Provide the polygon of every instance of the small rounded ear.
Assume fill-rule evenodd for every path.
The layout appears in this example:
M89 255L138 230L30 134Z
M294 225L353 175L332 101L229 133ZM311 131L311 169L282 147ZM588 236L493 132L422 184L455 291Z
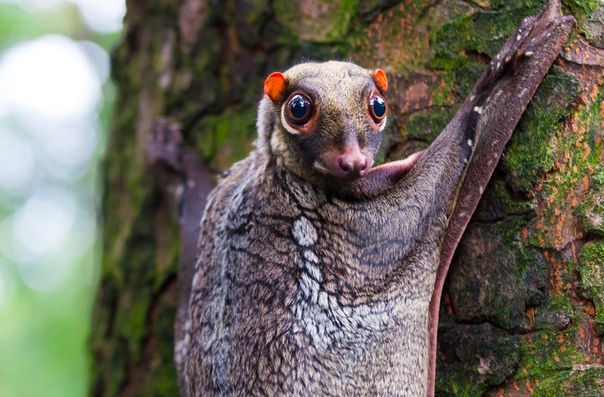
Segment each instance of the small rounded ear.
M285 91L287 83L287 79L282 73L278 72L274 72L268 76L265 82L264 87L264 91L269 98L274 102L279 101L282 97Z
M374 83L375 83L378 89L382 94L386 92L388 88L388 83L386 75L384 71L378 68L374 71L373 76Z

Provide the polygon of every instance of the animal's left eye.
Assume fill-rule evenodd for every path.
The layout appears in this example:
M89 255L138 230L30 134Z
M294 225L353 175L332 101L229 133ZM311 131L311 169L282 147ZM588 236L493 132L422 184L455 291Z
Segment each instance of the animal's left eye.
M382 122L386 115L387 110L387 106L385 100L378 94L374 93L370 98L369 103L369 110L370 114L374 121L378 124Z

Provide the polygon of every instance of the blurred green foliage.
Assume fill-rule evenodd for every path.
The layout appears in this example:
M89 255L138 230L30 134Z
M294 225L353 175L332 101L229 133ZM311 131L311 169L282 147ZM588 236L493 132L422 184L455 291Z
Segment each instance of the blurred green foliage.
M90 329L90 314L97 281L96 276L99 252L97 241L84 255L73 255L68 267L72 271L59 289L48 292L35 291L21 281L18 263L0 253L0 397L79 397L87 394L89 369L88 336ZM83 23L76 5L67 1L51 9L36 11L28 10L17 4L0 1L0 59L10 47L47 34L58 34L67 36L75 40L86 40L96 42L108 52L118 39L120 33L100 34L92 31ZM69 190L93 212L98 212L100 191L97 165L102 155L113 95L113 87L107 82L103 88L104 103L98 114L103 130L90 170L77 181L63 182L61 188ZM0 200L0 223L14 212L19 200ZM0 230L0 239L6 239L11 230Z

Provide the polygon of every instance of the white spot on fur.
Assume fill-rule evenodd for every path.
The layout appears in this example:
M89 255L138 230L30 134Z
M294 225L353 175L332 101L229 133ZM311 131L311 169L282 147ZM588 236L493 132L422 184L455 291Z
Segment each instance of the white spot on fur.
M318 300L318 304L321 308L325 309L329 309L328 298L328 296L326 292L322 291L320 292L319 293Z
M522 37L519 33L516 38L517 42L518 40L519 42Z
M427 302L420 301L402 302L380 302L369 305L365 304L346 305L341 303L335 295L321 289L320 284L307 273L303 271L299 280L300 292L297 301L292 308L292 312L298 320L303 331L310 339L312 344L319 350L323 350L343 339L351 337L357 338L361 335L370 335L395 325L392 319L400 316L402 312L406 313L410 310L427 310ZM300 263L300 268L304 269L308 264ZM416 307L419 303L423 308Z
M529 57L533 55L535 53L532 51L527 51L526 53L525 51L525 56Z
M319 263L319 259L318 258L314 252L309 250L307 250L303 252L303 254L304 258L310 262L317 264Z
M323 277L321 271L316 265L318 261L315 254L310 251L305 251L304 254L305 257L309 256L314 257L315 261L309 260L303 262L302 264L303 270L306 270L311 277L319 283L323 281Z
M397 316L398 310L403 309L399 306L383 302L373 306L361 305L353 307L341 304L336 297L321 290L317 301L304 300L297 303L293 308L293 312L298 320L303 324L303 328L307 336L309 336L314 346L320 350L326 349L335 342L345 337L362 333L372 334L391 325L391 317ZM404 311L410 308L405 306Z
M528 91L528 90L529 89L526 88L522 89L522 90L518 96L520 98L524 96L525 96Z
M497 66L496 69L499 69L501 65L501 62L497 62Z
M302 273L301 279L300 277L299 281L299 285L303 293L305 298L309 300L312 303L317 303L319 291L320 287L318 282L312 279L308 273Z
M467 141L467 145L470 147L472 147L473 143L471 139L468 139Z
M478 106L475 106L473 109L473 111L477 112L478 114L482 114L483 108Z
M318 237L317 232L315 228L309 220L305 217L301 217L294 222L292 229L293 236L298 244L305 247L312 245L316 243Z

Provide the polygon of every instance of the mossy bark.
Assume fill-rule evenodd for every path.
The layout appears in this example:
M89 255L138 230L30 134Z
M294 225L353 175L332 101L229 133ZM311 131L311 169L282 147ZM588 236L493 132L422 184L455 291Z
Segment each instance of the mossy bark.
M255 109L265 75L303 60L350 59L368 68L379 67L389 73L391 118L382 158L395 159L427 146L450 118L488 62L523 17L539 12L546 1L379 0L367 1L344 0L287 2L262 0L129 0L123 40L113 53L113 76L118 87L117 103L105 160L104 245L100 287L93 317L91 394L98 396L174 396L178 394L172 355L179 235L172 211L159 192L146 162L145 143L155 117L169 117L181 124L185 145L198 151L211 172L219 173L250 150L255 136ZM588 390L585 395L602 394L604 257L604 178L602 140L604 125L604 32L604 7L593 1L563 0L564 11L576 15L578 23L565 55L558 60L523 117L458 250L444 294L440 326L437 395L569 395L569 391Z

